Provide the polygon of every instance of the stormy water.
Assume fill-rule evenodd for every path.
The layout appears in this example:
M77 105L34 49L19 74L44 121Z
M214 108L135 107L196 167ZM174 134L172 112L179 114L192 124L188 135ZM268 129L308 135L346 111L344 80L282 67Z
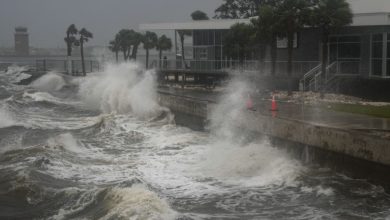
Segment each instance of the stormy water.
M177 125L169 109L159 106L154 72L145 70L133 63L114 65L107 65L104 72L90 74L86 77L73 78L53 72L46 74L28 86L16 85L19 81L30 76L23 73L23 67L13 67L0 73L0 219L385 219L390 217L390 197L382 187L360 179L353 179L331 170L313 165L307 165L293 158L286 152L271 145L268 140L235 128L232 119L242 112L239 99L246 87L241 83L231 83L232 90L222 98L212 117L208 132L198 132Z

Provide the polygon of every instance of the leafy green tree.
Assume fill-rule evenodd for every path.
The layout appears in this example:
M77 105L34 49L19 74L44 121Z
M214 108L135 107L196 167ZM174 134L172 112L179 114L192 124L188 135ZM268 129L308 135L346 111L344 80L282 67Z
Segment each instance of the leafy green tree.
M192 20L209 20L209 18L205 12L199 10L195 10L197 11L194 11L191 15Z
M224 3L218 7L215 11L215 14L214 18L223 19L230 19L247 18L256 16L260 5L265 4L265 3L275 1L273 0L224 0Z
M84 28L82 28L79 32L80 38L79 40L80 48L82 63L82 68L83 76L86 76L85 64L84 57L84 43L89 41L89 39L93 38L93 34L86 29Z
M118 33L115 37L115 39L109 42L109 46L110 52L111 50L114 54L115 53L116 62L118 63L118 56L120 49L120 37Z
M252 47L249 46L254 43L255 37L255 30L253 24L237 23L232 26L227 33L224 39L225 43L225 50L226 54L235 59L237 59L242 63L246 55L251 51L252 51Z
M172 43L171 39L170 39L164 35L163 34L160 38L159 36L158 42L156 46L156 49L159 50L159 66L161 69L162 52L168 50L170 50L172 47Z
M280 17L279 18L280 26L281 30L284 30L283 34L287 37L288 61L287 68L287 73L289 78L289 85L288 94L292 96L292 72L293 68L292 64L294 35L302 29L304 25L308 23L310 12L310 7L312 6L311 1L305 0L280 0L276 10L277 12L276 16Z
M312 11L311 21L313 26L317 27L321 30L322 36L322 64L321 68L322 70L321 79L322 77L321 95L322 99L324 97L325 87L326 87L325 83L326 71L328 63L328 44L329 34L333 31L339 28L352 23L353 14L352 13L349 4L344 0L320 0L314 7Z
M67 29L66 33L66 37L64 39L65 43L66 41L67 51L67 58L68 74L70 74L72 69L71 63L72 47L76 41L76 36L78 32L77 28L76 28L75 24L71 24Z
M156 34L156 33L148 31L144 34L142 42L143 43L143 47L146 51L146 69L150 68L149 67L149 50L155 48L157 44L158 38Z

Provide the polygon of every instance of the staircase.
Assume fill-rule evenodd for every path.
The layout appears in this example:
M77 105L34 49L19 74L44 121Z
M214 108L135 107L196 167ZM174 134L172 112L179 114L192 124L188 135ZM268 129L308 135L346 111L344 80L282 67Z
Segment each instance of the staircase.
M305 74L304 75L300 81L300 90L303 91L319 91L321 88L321 77L322 73L321 68L321 64L318 65ZM337 67L338 63L336 61L327 66L326 70L325 81L325 89L328 90L332 88L338 84L338 80L337 73L338 72Z

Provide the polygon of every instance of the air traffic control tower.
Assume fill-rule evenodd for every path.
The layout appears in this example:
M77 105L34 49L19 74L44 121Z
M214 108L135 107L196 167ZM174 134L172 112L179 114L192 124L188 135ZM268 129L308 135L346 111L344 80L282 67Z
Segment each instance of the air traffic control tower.
M15 30L14 38L15 40L15 55L20 56L28 56L29 54L29 36L26 27L16 27Z

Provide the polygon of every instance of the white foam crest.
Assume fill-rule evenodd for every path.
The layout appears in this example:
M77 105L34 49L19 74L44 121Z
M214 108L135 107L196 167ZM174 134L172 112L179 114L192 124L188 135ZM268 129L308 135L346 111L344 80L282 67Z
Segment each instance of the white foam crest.
M48 140L47 142L49 146L55 147L59 147L72 152L77 153L85 153L86 151L86 149L81 146L77 140L78 139L75 139L73 135L69 133L64 133L66 134L62 134L49 139Z
M100 219L102 219L160 219L175 219L176 214L169 206L166 200L161 198L153 192L149 190L143 186L138 184L133 186L129 188L114 188L110 189L104 199L107 205L108 213Z
M28 92L24 92L23 94L23 98L29 98L33 100L33 101L40 102L45 101L55 103L66 103L64 102L63 102L59 99L46 92L33 92L35 93Z
M14 118L12 114L7 110L6 106L4 106L0 105L0 128L3 128L12 126L17 124L17 122Z
M66 85L65 81L62 76L55 72L49 72L33 82L31 85L34 88L40 91L49 92L57 91L61 89Z
M204 160L199 167L199 173L202 173L207 176L212 177L229 184L234 184L246 186L288 185L295 185L295 180L301 172L302 168L298 161L290 159L286 153L276 148L271 147L267 140L260 141L241 146L224 141L220 141L215 143L210 146L203 156Z
M13 83L17 83L24 79L31 77L31 75L25 73L25 72L27 69L27 67L23 66L9 66L5 74L8 78L9 82Z
M113 112L120 113L129 113L131 112L138 116L149 116L154 114L161 109L157 103L157 95L155 88L154 71L145 71L137 63L123 63L121 64L108 64L106 67L104 72L91 74L80 82L79 94L82 100L86 103L88 107L99 110L105 113L109 113Z

